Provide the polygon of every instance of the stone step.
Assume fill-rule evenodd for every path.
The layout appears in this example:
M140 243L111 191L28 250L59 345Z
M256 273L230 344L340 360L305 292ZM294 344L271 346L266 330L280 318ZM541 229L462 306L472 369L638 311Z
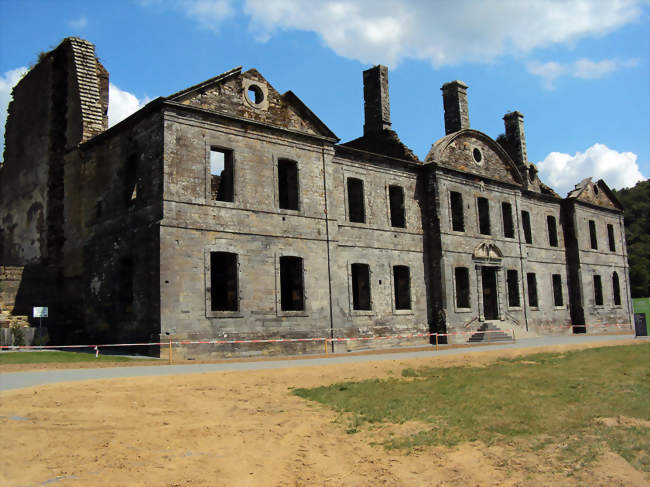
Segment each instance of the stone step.
M500 342L512 342L512 335L508 332L502 331L497 325L492 322L485 322L469 337L468 342L473 343Z

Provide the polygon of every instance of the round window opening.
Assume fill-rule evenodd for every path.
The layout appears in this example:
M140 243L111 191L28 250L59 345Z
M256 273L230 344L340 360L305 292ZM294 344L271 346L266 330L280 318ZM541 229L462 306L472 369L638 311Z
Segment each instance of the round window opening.
M481 151L477 148L474 148L473 151L473 157L476 162L479 163L482 161L482 155Z
M251 84L248 88L247 92L247 96L250 102L256 105L258 105L262 103L264 99L264 94L262 90L259 86Z

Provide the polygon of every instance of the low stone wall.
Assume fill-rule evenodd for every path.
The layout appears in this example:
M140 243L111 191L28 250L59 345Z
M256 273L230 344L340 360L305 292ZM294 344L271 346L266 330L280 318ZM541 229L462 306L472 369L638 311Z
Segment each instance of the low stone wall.
M0 345L5 346L10 346L15 345L14 341L15 337L14 329L10 328L0 328ZM31 327L22 327L18 329L23 333L22 345L30 345L33 343L37 328Z

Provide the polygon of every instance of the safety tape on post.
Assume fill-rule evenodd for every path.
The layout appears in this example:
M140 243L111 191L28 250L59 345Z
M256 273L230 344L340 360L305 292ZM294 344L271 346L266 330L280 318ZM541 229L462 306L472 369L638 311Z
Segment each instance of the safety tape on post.
M190 345L205 344L212 345L235 344L243 344L309 342L336 342L359 341L420 338L436 336L441 337L463 335L489 334L491 333L512 334L513 330L489 330L469 332L434 333L421 333L401 335L376 336L362 337L331 337L297 338L260 339L238 340L183 340L160 342L103 344L63 345L42 345L20 346L2 345L0 349L5 350L42 350L91 348L95 351L97 357L100 348L121 347L131 347L136 346L140 347L149 346Z

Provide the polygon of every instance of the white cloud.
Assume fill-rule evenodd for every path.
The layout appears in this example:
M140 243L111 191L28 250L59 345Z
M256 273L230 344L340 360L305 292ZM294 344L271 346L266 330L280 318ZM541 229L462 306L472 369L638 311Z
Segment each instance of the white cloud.
M141 108L151 100L147 97L141 100L140 100L134 95L126 91L122 90L113 84L109 82L109 105L108 112L109 126L113 126L133 113Z
M20 67L13 70L7 71L4 75L0 75L0 160L3 160L5 126L6 122L8 106L11 100L11 93L12 89L24 75L28 71L28 67Z
M614 59L604 59L600 61L595 61L585 58L581 58L574 62L564 64L551 61L551 62L542 63L538 61L530 61L527 65L527 70L529 73L540 77L545 88L550 90L554 89L556 79L562 76L567 76L575 78L588 79L600 78L620 69L634 67L639 64L639 59L633 59L624 60Z
M533 49L572 42L587 37L602 35L640 18L648 0L469 0L441 1L419 0L246 0L243 9L250 19L250 27L258 41L267 41L278 30L298 30L316 32L325 44L339 55L366 63L381 63L393 66L407 58L425 60L437 67L465 62L488 62L499 56L526 54ZM181 11L204 27L217 31L224 20L234 15L237 3L232 0L177 0L172 4L158 0L139 0L142 6L156 8L174 8Z
M631 152L618 152L609 148L603 144L596 143L587 149L584 153L578 152L572 156L566 153L552 152L542 161L537 164L541 178L562 195L566 195L580 180L591 176L595 180L603 178L609 186L616 189L634 186L638 181L646 179L640 171L637 162L637 155Z
M134 95L126 91L122 90L113 84L109 82L109 109L108 113L109 123L111 127L141 108L151 100L147 97L140 100ZM5 125L7 114L7 110L11 97L11 91L16 84L29 69L25 67L20 67L5 73L4 76L0 76L0 159L4 151L4 141Z
M380 62L394 66L406 58L427 60L435 66L450 65L466 61L485 62L506 54L524 54L536 48L571 42L585 37L601 35L614 30L640 17L644 2L640 0L610 0L606 2L598 0L507 0L496 2L489 0L457 0L453 2L432 2L428 0L331 0L316 2L309 0L246 0L244 11L251 16L251 27L260 41L267 39L277 30L303 30L318 33L326 45L339 55L369 63Z
M67 23L69 27L75 30L79 30L83 29L88 25L88 21L86 17L82 15L82 16L77 19L73 19L68 21Z

